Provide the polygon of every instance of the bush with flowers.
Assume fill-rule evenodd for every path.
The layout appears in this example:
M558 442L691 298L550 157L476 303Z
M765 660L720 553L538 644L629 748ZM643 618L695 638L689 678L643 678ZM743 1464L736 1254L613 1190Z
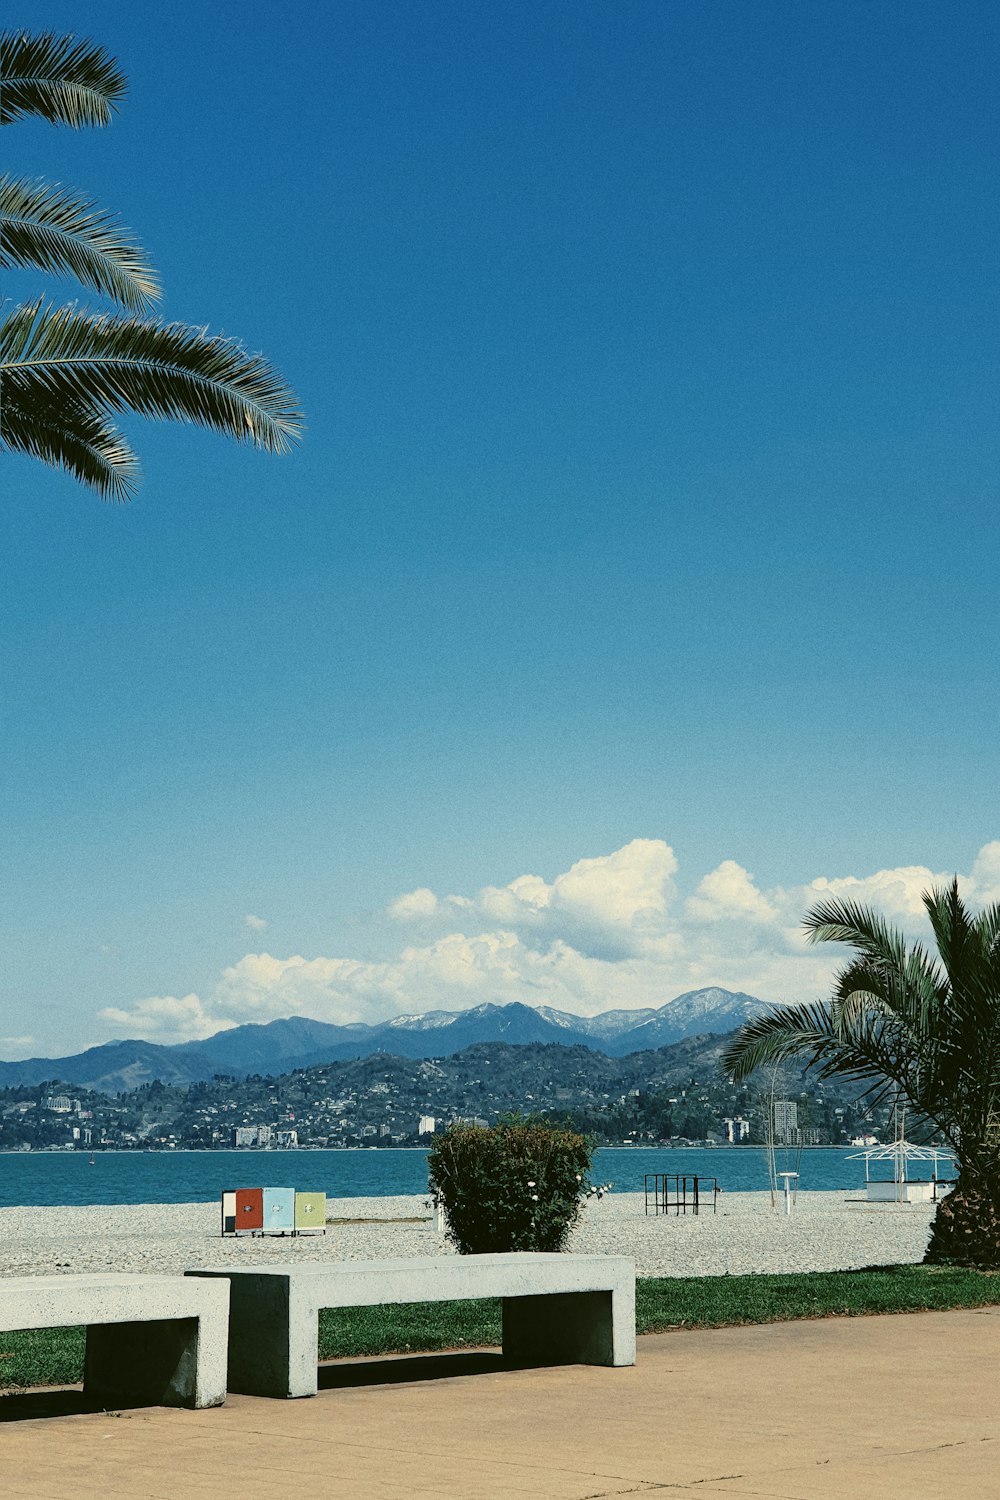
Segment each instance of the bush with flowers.
M580 1204L591 1189L589 1179L593 1142L588 1138L537 1118L504 1117L495 1127L453 1124L434 1144L429 1153L429 1185L433 1200L445 1209L447 1237L462 1254L520 1251L560 1251L578 1215Z

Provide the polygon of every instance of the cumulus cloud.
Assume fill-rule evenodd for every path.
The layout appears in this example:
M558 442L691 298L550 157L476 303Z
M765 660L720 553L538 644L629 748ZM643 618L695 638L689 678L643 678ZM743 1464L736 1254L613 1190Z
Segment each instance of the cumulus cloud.
M672 848L660 839L636 839L609 854L582 858L550 880L531 873L471 895L440 895L423 886L402 895L387 908L388 916L414 940L378 960L250 953L225 970L209 994L144 999L128 1009L108 1008L100 1016L119 1033L167 1042L204 1037L237 1024L299 1014L340 1024L379 1022L400 1014L517 1001L590 1016L608 1009L660 1006L686 990L717 984L781 1002L823 997L842 956L826 945L811 947L803 937L801 917L816 902L831 895L873 905L912 936L928 935L921 893L952 878L922 866L903 866L861 875L819 875L805 883L761 889L750 871L731 858L687 883L688 896L677 893L678 863ZM973 905L1000 900L1000 840L984 845L959 883Z
M269 924L267 920L253 914L247 914L244 918L244 925L250 930L254 932L261 932L267 929Z
M663 925L675 895L673 879L678 867L673 850L662 840L636 839L611 854L581 859L549 883L533 873L520 876L503 887L486 886L473 898L452 894L435 908L443 920L459 918L467 929L469 921L512 927L526 940L539 945L562 938L595 958L623 958L640 954L650 938L662 936Z
M934 873L924 866L908 866L895 869L881 870L867 877L816 878L806 889L810 905L829 897L875 907L889 920L904 927L922 925L924 918L923 893L933 886L940 886L954 877L943 873ZM969 880L963 882L969 895Z
M112 1026L123 1028L129 1037L168 1043L202 1039L239 1024L237 1020L217 1015L209 1015L198 996L192 993L182 998L167 996L151 997L138 1001L129 1011L109 1006L98 1012L100 1018Z
M30 1051L35 1045L35 1037L29 1034L21 1035L0 1036L0 1049L6 1061L21 1060L30 1055Z
M389 915L397 921L411 921L434 916L439 906L437 897L433 891L427 888L418 888L397 898L388 908Z
M992 841L981 848L972 868L969 895L980 904L992 904L1000 901L1000 841Z
M769 924L777 919L778 911L755 885L752 875L733 860L726 860L701 880L694 896L686 903L686 911L693 920L703 922L730 920Z

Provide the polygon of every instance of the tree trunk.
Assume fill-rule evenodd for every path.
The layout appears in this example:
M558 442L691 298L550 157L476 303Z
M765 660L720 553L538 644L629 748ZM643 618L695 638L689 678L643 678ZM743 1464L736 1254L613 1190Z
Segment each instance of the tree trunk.
M939 1202L925 1256L925 1263L1000 1270L1000 1174L985 1175L962 1171L955 1188Z

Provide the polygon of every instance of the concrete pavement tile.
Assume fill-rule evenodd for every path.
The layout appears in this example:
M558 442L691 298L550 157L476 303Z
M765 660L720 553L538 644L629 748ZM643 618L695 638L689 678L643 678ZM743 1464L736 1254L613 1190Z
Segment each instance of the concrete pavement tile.
M254 1434L243 1421L223 1432L219 1420L206 1425L204 1414L155 1410L120 1418L96 1415L68 1423L34 1422L25 1425L14 1448L5 1453L5 1474L14 1477L18 1457L27 1461L36 1487L74 1494L118 1494L140 1500L200 1500L229 1491L234 1473L241 1474L239 1490L245 1500L273 1500L274 1493L314 1487L317 1470L315 1444L303 1443L301 1433L288 1435L267 1431L267 1416L281 1414L293 1424L302 1404L252 1403L244 1418L262 1412L261 1430ZM633 1479L599 1475L578 1467L569 1472L536 1458L534 1462L492 1462L477 1454L470 1464L468 1452L458 1464L440 1463L433 1452L398 1451L384 1441L378 1447L334 1440L327 1425L321 1463L329 1493L367 1500L413 1500L422 1493L437 1500L447 1494L467 1500L594 1500L638 1492Z
M117 1416L76 1415L6 1424L0 1435L4 1494L54 1491L109 1500L218 1500L239 1473L242 1500L272 1500L276 1491L314 1489L321 1474L326 1500L595 1500L653 1491L785 1500L947 1500L960 1492L978 1500L1000 1498L1000 1404L989 1395L1000 1339L1000 1312L913 1315L659 1335L641 1339L638 1366L627 1370L569 1367L327 1389L308 1401L282 1402L232 1396L224 1408L199 1412L143 1408Z
M900 1455L891 1455L873 1464L868 1457L860 1461L853 1457L820 1465L805 1465L766 1474L756 1473L712 1487L698 1485L695 1492L700 1496L713 1493L751 1497L774 1496L784 1500L859 1500L901 1500L995 1500L1000 1494L1000 1446L995 1441L954 1445Z

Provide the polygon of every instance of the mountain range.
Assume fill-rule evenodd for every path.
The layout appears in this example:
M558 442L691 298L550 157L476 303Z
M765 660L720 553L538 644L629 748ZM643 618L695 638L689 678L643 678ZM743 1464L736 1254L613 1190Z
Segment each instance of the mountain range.
M377 1025L355 1024L341 1026L298 1017L235 1027L203 1040L168 1046L140 1040L112 1041L69 1057L0 1063L0 1087L31 1086L50 1081L118 1094L155 1081L176 1085L206 1081L221 1073L237 1077L275 1074L382 1053L410 1059L448 1057L478 1043L502 1042L514 1045L549 1043L583 1047L615 1057L669 1045L691 1036L726 1033L767 1010L767 1003L747 994L711 987L681 994L658 1008L609 1011L590 1018L542 1006L485 1004L461 1012L433 1011L417 1015L402 1015Z

